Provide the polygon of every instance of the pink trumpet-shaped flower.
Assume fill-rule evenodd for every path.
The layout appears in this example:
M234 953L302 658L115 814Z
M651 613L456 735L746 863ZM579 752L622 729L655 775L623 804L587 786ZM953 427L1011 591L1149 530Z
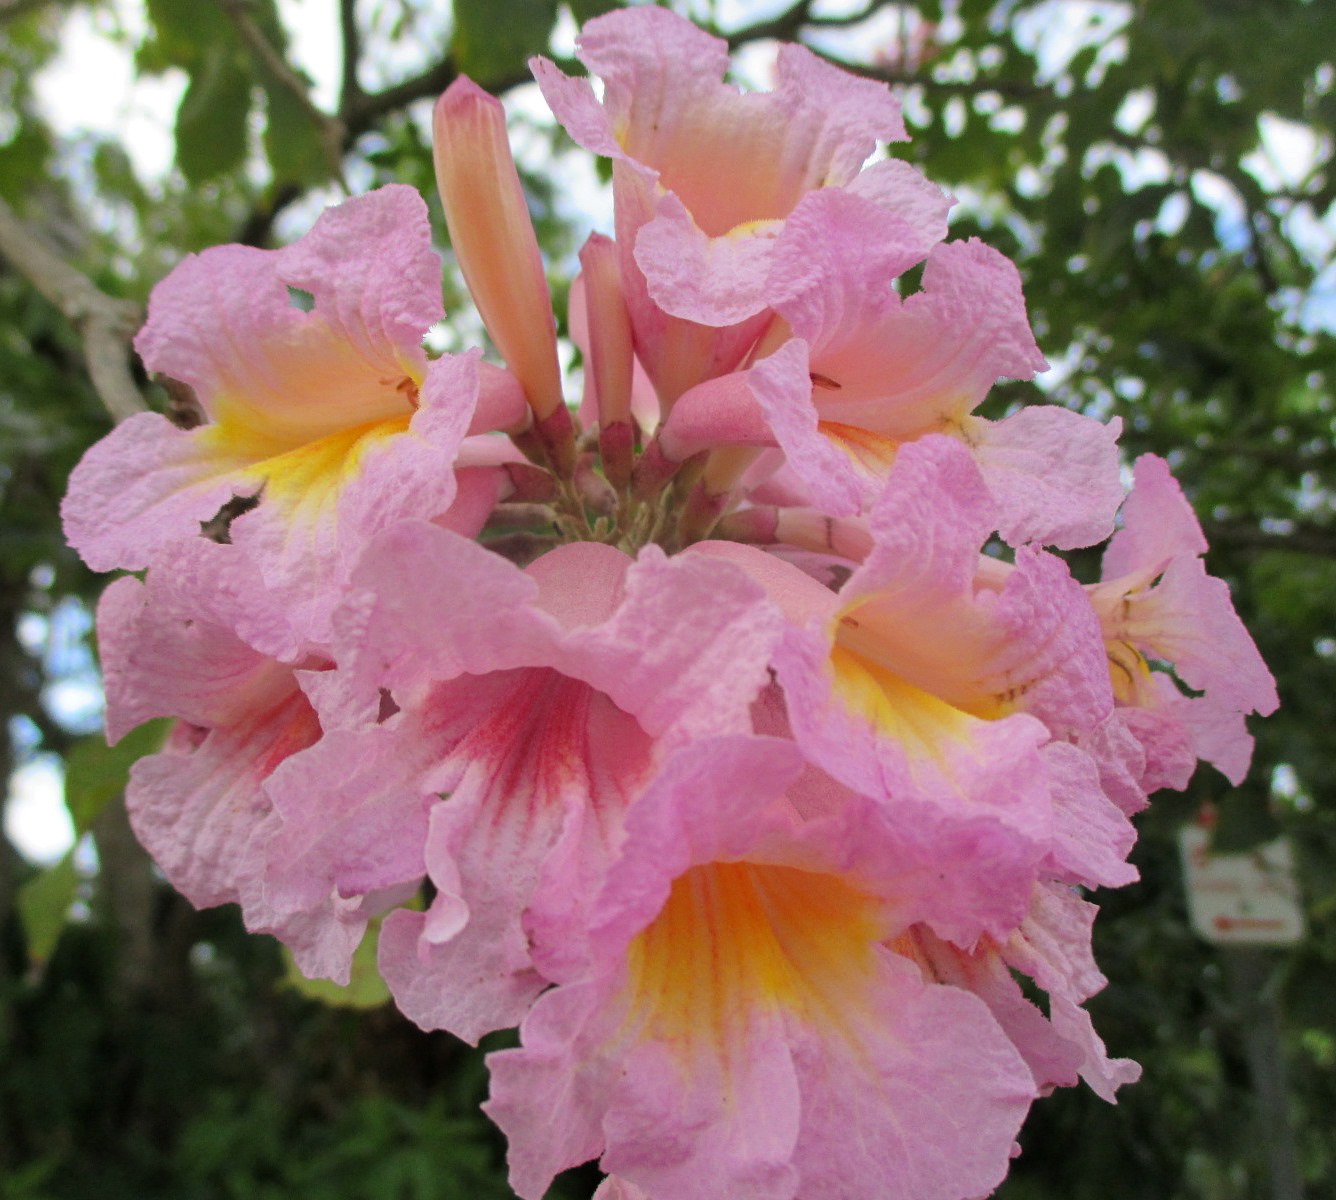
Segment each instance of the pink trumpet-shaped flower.
M880 809L857 805L835 816L803 819L784 794L800 772L801 759L791 742L750 738L700 743L673 759L628 816L625 845L591 911L588 964L538 1000L521 1028L522 1048L491 1055L492 1093L486 1108L510 1138L511 1182L520 1196L538 1200L556 1172L595 1156L605 1169L648 1194L689 1200L894 1195L910 1200L984 1195L1005 1175L1013 1138L1036 1090L1030 1072L983 1002L967 991L926 981L914 963L894 950L924 878L900 873Z
M358 570L347 606L336 621L337 671L329 676L320 706L349 725L276 771L268 787L285 825L272 847L268 887L277 902L301 911L332 889L351 897L394 887L428 872L438 892L427 913L394 913L383 926L380 963L402 1009L420 1024L472 1038L517 1021L580 936L583 911L619 844L622 816L670 747L706 733L749 728L748 705L761 686L777 623L762 594L743 574L721 564L644 552L638 562L607 546L570 545L546 554L525 571L433 525L404 524L375 542ZM385 688L399 711L380 724L371 723Z
M1108 426L1056 406L1031 406L997 423L972 414L1000 378L1025 379L1047 367L1031 335L1018 274L1008 259L978 241L936 245L927 256L921 291L902 299L893 288L894 279L924 256L916 231L859 196L832 189L813 197L788 220L775 245L767 294L794 338L737 375L707 381L680 398L661 436L663 447L677 461L716 444L778 445L816 503L832 514L857 513L879 495L899 447L931 432L951 434L970 447L998 507L998 527L1008 542L1045 541L1065 548L1097 542L1108 535L1121 494L1115 443L1119 425Z
M1245 713L1269 714L1279 705L1274 682L1248 633L1234 611L1227 584L1207 574L1201 557L1208 547L1195 515L1163 459L1147 454L1136 462L1134 485L1123 507L1123 527L1113 538L1104 557L1103 581L1088 589L1103 630L1114 688L1121 705L1146 712L1138 728L1148 732L1147 744L1165 740L1155 725L1181 729L1197 755L1215 764L1234 784L1243 780L1251 755L1252 740L1243 724ZM1165 673L1151 671L1150 660L1170 665L1178 679L1200 695L1185 697Z
M199 907L238 902L249 928L282 937L305 972L347 981L352 953L366 928L365 910L340 902L329 888L302 907L272 906L263 883L265 854L281 824L264 788L276 767L320 740L322 725L302 686L312 673L276 658L295 643L285 613L237 548L196 539L173 548L169 561L158 555L145 583L127 576L106 589L98 608L98 630L107 699L107 735L113 741L144 720L167 716L178 720L162 752L140 759L132 769L125 799L135 833L174 886ZM321 669L328 664L310 659L298 665Z
M580 58L605 84L600 102L585 79L567 77L547 60L533 60L534 73L556 115L578 143L614 159L618 243L638 352L666 407L696 382L735 367L764 324L771 253L777 232L808 195L823 188L846 187L875 200L919 230L922 253L945 232L946 198L906 163L890 161L862 170L877 141L905 139L899 107L886 87L839 71L798 45L781 47L776 91L748 95L721 81L729 64L726 45L667 10L650 7L614 12L586 24L579 41Z
M307 638L322 642L343 580L368 536L403 517L443 515L455 498L454 457L472 422L480 387L488 394L483 409L507 425L524 409L513 379L466 356L428 363L420 346L424 332L442 316L438 258L432 250L424 203L410 188L391 186L327 210L306 237L277 252L227 245L188 258L155 288L137 346L147 366L191 387L210 421L186 432L154 413L132 417L91 449L73 473L62 511L68 540L94 569L141 568L156 547L192 536L235 497L255 498L259 504L231 522L231 539L256 559L266 585L283 595ZM293 303L294 288L314 298L309 312Z
M781 560L749 547L705 542L692 551L733 561L764 584L791 620L774 660L795 738L812 761L855 791L903 805L929 805L945 832L941 851L963 874L973 849L952 841L958 828L973 828L996 849L990 862L990 905L945 934L967 944L982 927L997 932L1020 918L1039 866L1064 878L1115 885L1135 876L1123 861L1132 840L1131 827L1102 792L1094 762L1060 738L1097 728L1113 707L1098 624L1082 591L1058 559L1027 550L1001 581L978 550L992 526L993 505L965 448L937 435L904 448L872 517L873 549L836 595Z

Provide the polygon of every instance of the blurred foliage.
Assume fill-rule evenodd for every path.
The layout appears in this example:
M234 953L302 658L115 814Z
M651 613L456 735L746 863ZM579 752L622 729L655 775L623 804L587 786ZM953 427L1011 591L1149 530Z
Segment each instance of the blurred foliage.
M1164 453L1194 500L1212 544L1210 570L1226 579L1281 688L1281 713L1256 725L1255 769L1240 789L1203 767L1184 795L1162 794L1140 819L1139 884L1103 897L1096 952L1113 984L1090 1005L1110 1050L1142 1061L1146 1076L1111 1109L1081 1088L1037 1104L1003 1198L1080 1200L1131 1196L1245 1200L1271 1195L1245 1040L1261 1019L1229 979L1225 955L1189 932L1177 854L1176 831L1210 805L1222 845L1245 846L1283 831L1296 845L1311 932L1304 945L1271 954L1265 994L1278 1004L1302 1169L1311 1196L1336 1194L1336 738L1336 522L1333 517L1333 440L1336 6L1321 0L874 0L860 21L829 4L758 2L755 26L718 28L739 46L780 33L890 82L904 97L912 142L893 148L959 196L952 236L981 236L1019 262L1036 333L1056 369L1042 382L1051 401L1124 423L1126 454ZM442 1035L422 1035L363 989L364 1008L326 1006L295 990L275 944L245 934L231 909L197 914L162 885L116 823L115 782L124 762L93 753L51 697L79 669L49 651L61 605L91 604L101 586L62 545L56 514L70 466L110 424L85 376L78 333L0 258L0 732L9 770L41 752L68 757L68 796L85 854L41 873L0 839L0 1190L3 1200L505 1197L502 1142L475 1109L486 1088L481 1055ZM0 6L0 197L106 292L138 301L183 254L227 239L269 245L300 233L345 177L359 189L398 179L430 194L429 102L462 66L499 92L517 84L525 56L546 46L559 10L554 0L458 0L451 21L439 26L405 0L364 15L336 107L318 110L274 1L14 2ZM123 145L102 135L59 136L35 99L34 83L73 20L91 21L143 75L181 81L174 168L160 178L141 178ZM527 191L549 260L568 275L583 227L553 169L571 144L554 129L516 118ZM1314 149L1306 172L1267 165L1280 137ZM445 284L461 345L479 340L457 278ZM564 1176L553 1196L589 1196L597 1171ZM996 388L990 415L1033 395L1032 384ZM580 20L615 6L610 0L570 0ZM694 0L688 11L708 24L715 6ZM1096 569L1096 556L1076 554L1078 574Z

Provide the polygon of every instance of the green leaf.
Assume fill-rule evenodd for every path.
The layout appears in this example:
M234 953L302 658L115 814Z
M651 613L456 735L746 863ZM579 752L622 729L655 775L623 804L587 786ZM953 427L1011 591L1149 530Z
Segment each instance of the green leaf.
M192 73L208 54L233 39L233 28L221 5L213 4L200 5L197 0L148 0L147 10L152 26L151 37L139 48L136 63L143 72L159 72L171 66L183 67Z
M529 56L547 51L550 33L557 16L557 0L456 0L454 8L456 24L451 50L460 70L481 85L495 84L524 73Z
M211 49L194 73L178 110L175 131L178 164L186 178L192 185L206 182L240 166L246 154L248 117L252 101L253 76L246 70L238 69L234 49L226 45Z
M330 162L321 143L320 132L310 115L286 87L275 84L266 86L267 117L264 135L264 147L276 181L310 185L323 181L330 176Z
M140 726L128 734L115 747L109 747L100 735L84 738L73 748L66 760L65 798L77 835L85 833L105 806L123 793L131 766L141 757L159 750L171 724L169 720L155 720Z
M568 0L571 12L578 23L582 25L593 18L623 6L622 0Z
M302 974L287 947L282 947L286 967L283 984L309 998L330 1006L357 1009L377 1008L390 1000L390 991L378 972L376 955L380 920L371 921L365 936L353 956L349 985L344 986L326 979L311 979Z
M76 897L79 880L72 849L61 861L27 881L18 889L16 904L27 944L29 961L40 968L48 961L65 926L70 909Z

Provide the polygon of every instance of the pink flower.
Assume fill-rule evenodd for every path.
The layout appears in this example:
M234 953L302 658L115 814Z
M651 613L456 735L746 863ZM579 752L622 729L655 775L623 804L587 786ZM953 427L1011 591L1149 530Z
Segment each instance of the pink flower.
M157 555L145 583L127 576L109 586L98 607L98 631L107 700L107 736L113 742L144 720L165 716L179 719L161 752L141 759L133 767L125 801L135 833L173 885L198 907L238 902L249 928L282 937L306 973L347 980L352 955L366 927L366 911L340 902L328 888L304 906L280 909L271 904L264 885L264 857L281 824L264 789L276 767L321 739L322 726L302 686L312 673L328 664L316 659L293 664L271 656L293 646L293 637L282 606L274 602L238 549L198 538L173 547L169 561Z
M306 237L278 252L226 245L186 259L153 291L147 323L135 343L148 367L192 387L210 422L185 432L155 414L136 415L91 449L73 473L63 510L67 538L94 569L141 568L155 548L192 536L233 497L256 498L258 506L231 521L231 539L256 559L266 584L284 597L307 638L323 642L340 585L368 536L405 516L432 517L445 513L455 498L454 456L473 419L483 368L469 357L428 362L420 346L424 332L442 316L438 258L432 250L424 203L411 189L394 185L326 211ZM523 399L512 378L486 368L484 415L505 425L523 412ZM310 293L314 305L306 312L289 298L292 288Z
M904 448L871 517L872 548L859 568L835 595L797 569L756 549L725 543L701 543L691 553L727 558L762 582L790 620L773 660L794 736L810 760L855 791L904 807L928 806L941 839L937 853L965 879L976 876L969 863L987 854L989 882L968 920L943 931L966 945L984 928L997 934L1019 921L1038 871L1093 884L1126 883L1135 874L1123 861L1133 839L1130 825L1102 791L1094 762L1061 739L1097 728L1113 708L1098 625L1084 594L1058 559L1025 549L1013 569L978 554L993 524L993 506L967 450L952 440L935 435Z
M970 447L999 508L997 524L1007 542L1042 541L1068 548L1098 542L1108 535L1121 495L1115 441L1118 430L1056 406L1030 406L997 423L971 414L999 378L1025 379L1047 367L1031 335L1018 275L1010 261L977 240L936 245L927 256L921 291L901 300L892 281L924 256L917 232L861 197L832 189L814 196L789 218L774 247L767 295L793 337L738 375L706 381L679 399L660 438L664 449L677 462L717 444L778 445L815 502L831 514L857 513L879 495L899 447L931 432L951 434Z
M1104 633L1114 691L1123 707L1145 710L1135 725L1147 747L1173 745L1165 739L1178 730L1199 756L1214 764L1235 784L1243 780L1253 745L1242 720L1249 711L1267 715L1279 705L1273 680L1233 607L1227 584L1207 574L1200 557L1208 548L1195 515L1163 460L1147 454L1136 462L1134 486L1123 507L1123 527L1113 538L1104 557L1103 581L1088 589ZM1175 677L1150 669L1152 660L1171 666ZM1200 695L1188 697L1174 685L1174 677Z
M579 144L614 159L618 243L638 352L666 407L695 382L735 367L764 324L771 254L776 234L809 194L830 187L849 188L894 211L920 232L922 253L944 233L947 200L909 165L891 160L862 169L879 140L905 139L899 107L885 86L856 78L826 64L805 48L790 45L780 48L777 89L768 94L744 94L721 81L728 66L727 45L666 10L650 7L614 12L586 24L579 41L581 60L605 82L601 103L586 79L566 77L545 59L533 60L533 70L553 111Z
M560 1171L596 1157L608 1173L600 1200L792 1200L822 1196L952 1200L989 1194L1003 1179L1031 1100L1082 1078L1107 1100L1140 1069L1108 1054L1082 1004L1105 983L1089 951L1094 908L1074 890L1131 882L1132 814L1156 786L1183 786L1200 753L1237 781L1248 762L1244 713L1274 708L1275 688L1219 581L1205 575L1201 530L1162 460L1143 457L1124 502L1115 443L1120 427L1040 404L995 421L975 415L995 383L1043 370L1015 267L979 241L944 243L947 198L905 163L868 158L905 130L888 88L838 71L801 46L780 49L775 91L748 95L725 83L727 46L661 7L638 5L589 22L578 45L603 92L536 59L542 90L575 140L613 160L617 239L589 238L569 321L586 363L580 419L567 406L548 286L497 100L463 79L434 109L435 168L453 248L504 370L471 353L429 361L421 342L442 311L425 205L410 189L390 187L327 211L298 243L276 252L224 246L187 259L155 289L137 345L148 366L195 391L209 423L188 432L142 414L93 447L74 473L63 513L70 540L95 568L148 570L110 585L98 610L110 738L159 715L177 721L165 747L134 766L126 801L137 833L173 884L198 905L237 902L249 927L282 937L306 972L342 978L371 918L381 916L378 967L408 1018L468 1039L520 1023L522 1046L492 1056L491 1114L508 1136L514 1189L537 1200ZM1101 583L1083 588L1055 553L1106 538L1123 503ZM921 266L918 292L897 290Z
M523 1048L491 1055L492 1097L485 1107L510 1138L511 1183L520 1196L537 1200L558 1171L595 1156L620 1179L649 1195L693 1199L893 1194L912 1200L983 1195L1006 1173L1012 1142L1035 1091L1030 1071L984 1003L968 991L925 980L914 962L894 950L920 889L943 886L898 869L889 820L876 805L857 805L828 817L803 818L784 795L802 766L792 742L749 738L700 743L673 759L627 817L625 845L592 909L589 965L538 999L521 1029Z
M349 725L276 771L268 786L285 826L271 848L268 888L276 903L301 911L332 889L349 898L430 875L438 893L428 913L394 913L383 926L380 962L401 1008L418 1023L470 1038L517 1021L582 934L584 909L620 845L622 816L673 746L707 733L749 729L748 706L762 683L776 623L758 588L727 566L644 551L638 562L606 545L562 546L523 570L433 525L405 524L377 539L358 569L347 605L337 618L334 648L340 667L326 679L319 703ZM383 688L399 711L374 724Z

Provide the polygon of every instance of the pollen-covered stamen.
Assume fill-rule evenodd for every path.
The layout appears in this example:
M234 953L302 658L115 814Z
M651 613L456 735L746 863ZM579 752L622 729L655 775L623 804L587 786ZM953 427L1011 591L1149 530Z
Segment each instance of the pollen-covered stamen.
M1128 640L1106 641L1106 654L1109 665L1110 677L1115 697L1119 703L1126 705L1140 705L1145 698L1146 690L1150 685L1152 672L1146 659Z
M406 376L395 385L394 390L403 395L415 412L420 407L420 395L418 381Z

